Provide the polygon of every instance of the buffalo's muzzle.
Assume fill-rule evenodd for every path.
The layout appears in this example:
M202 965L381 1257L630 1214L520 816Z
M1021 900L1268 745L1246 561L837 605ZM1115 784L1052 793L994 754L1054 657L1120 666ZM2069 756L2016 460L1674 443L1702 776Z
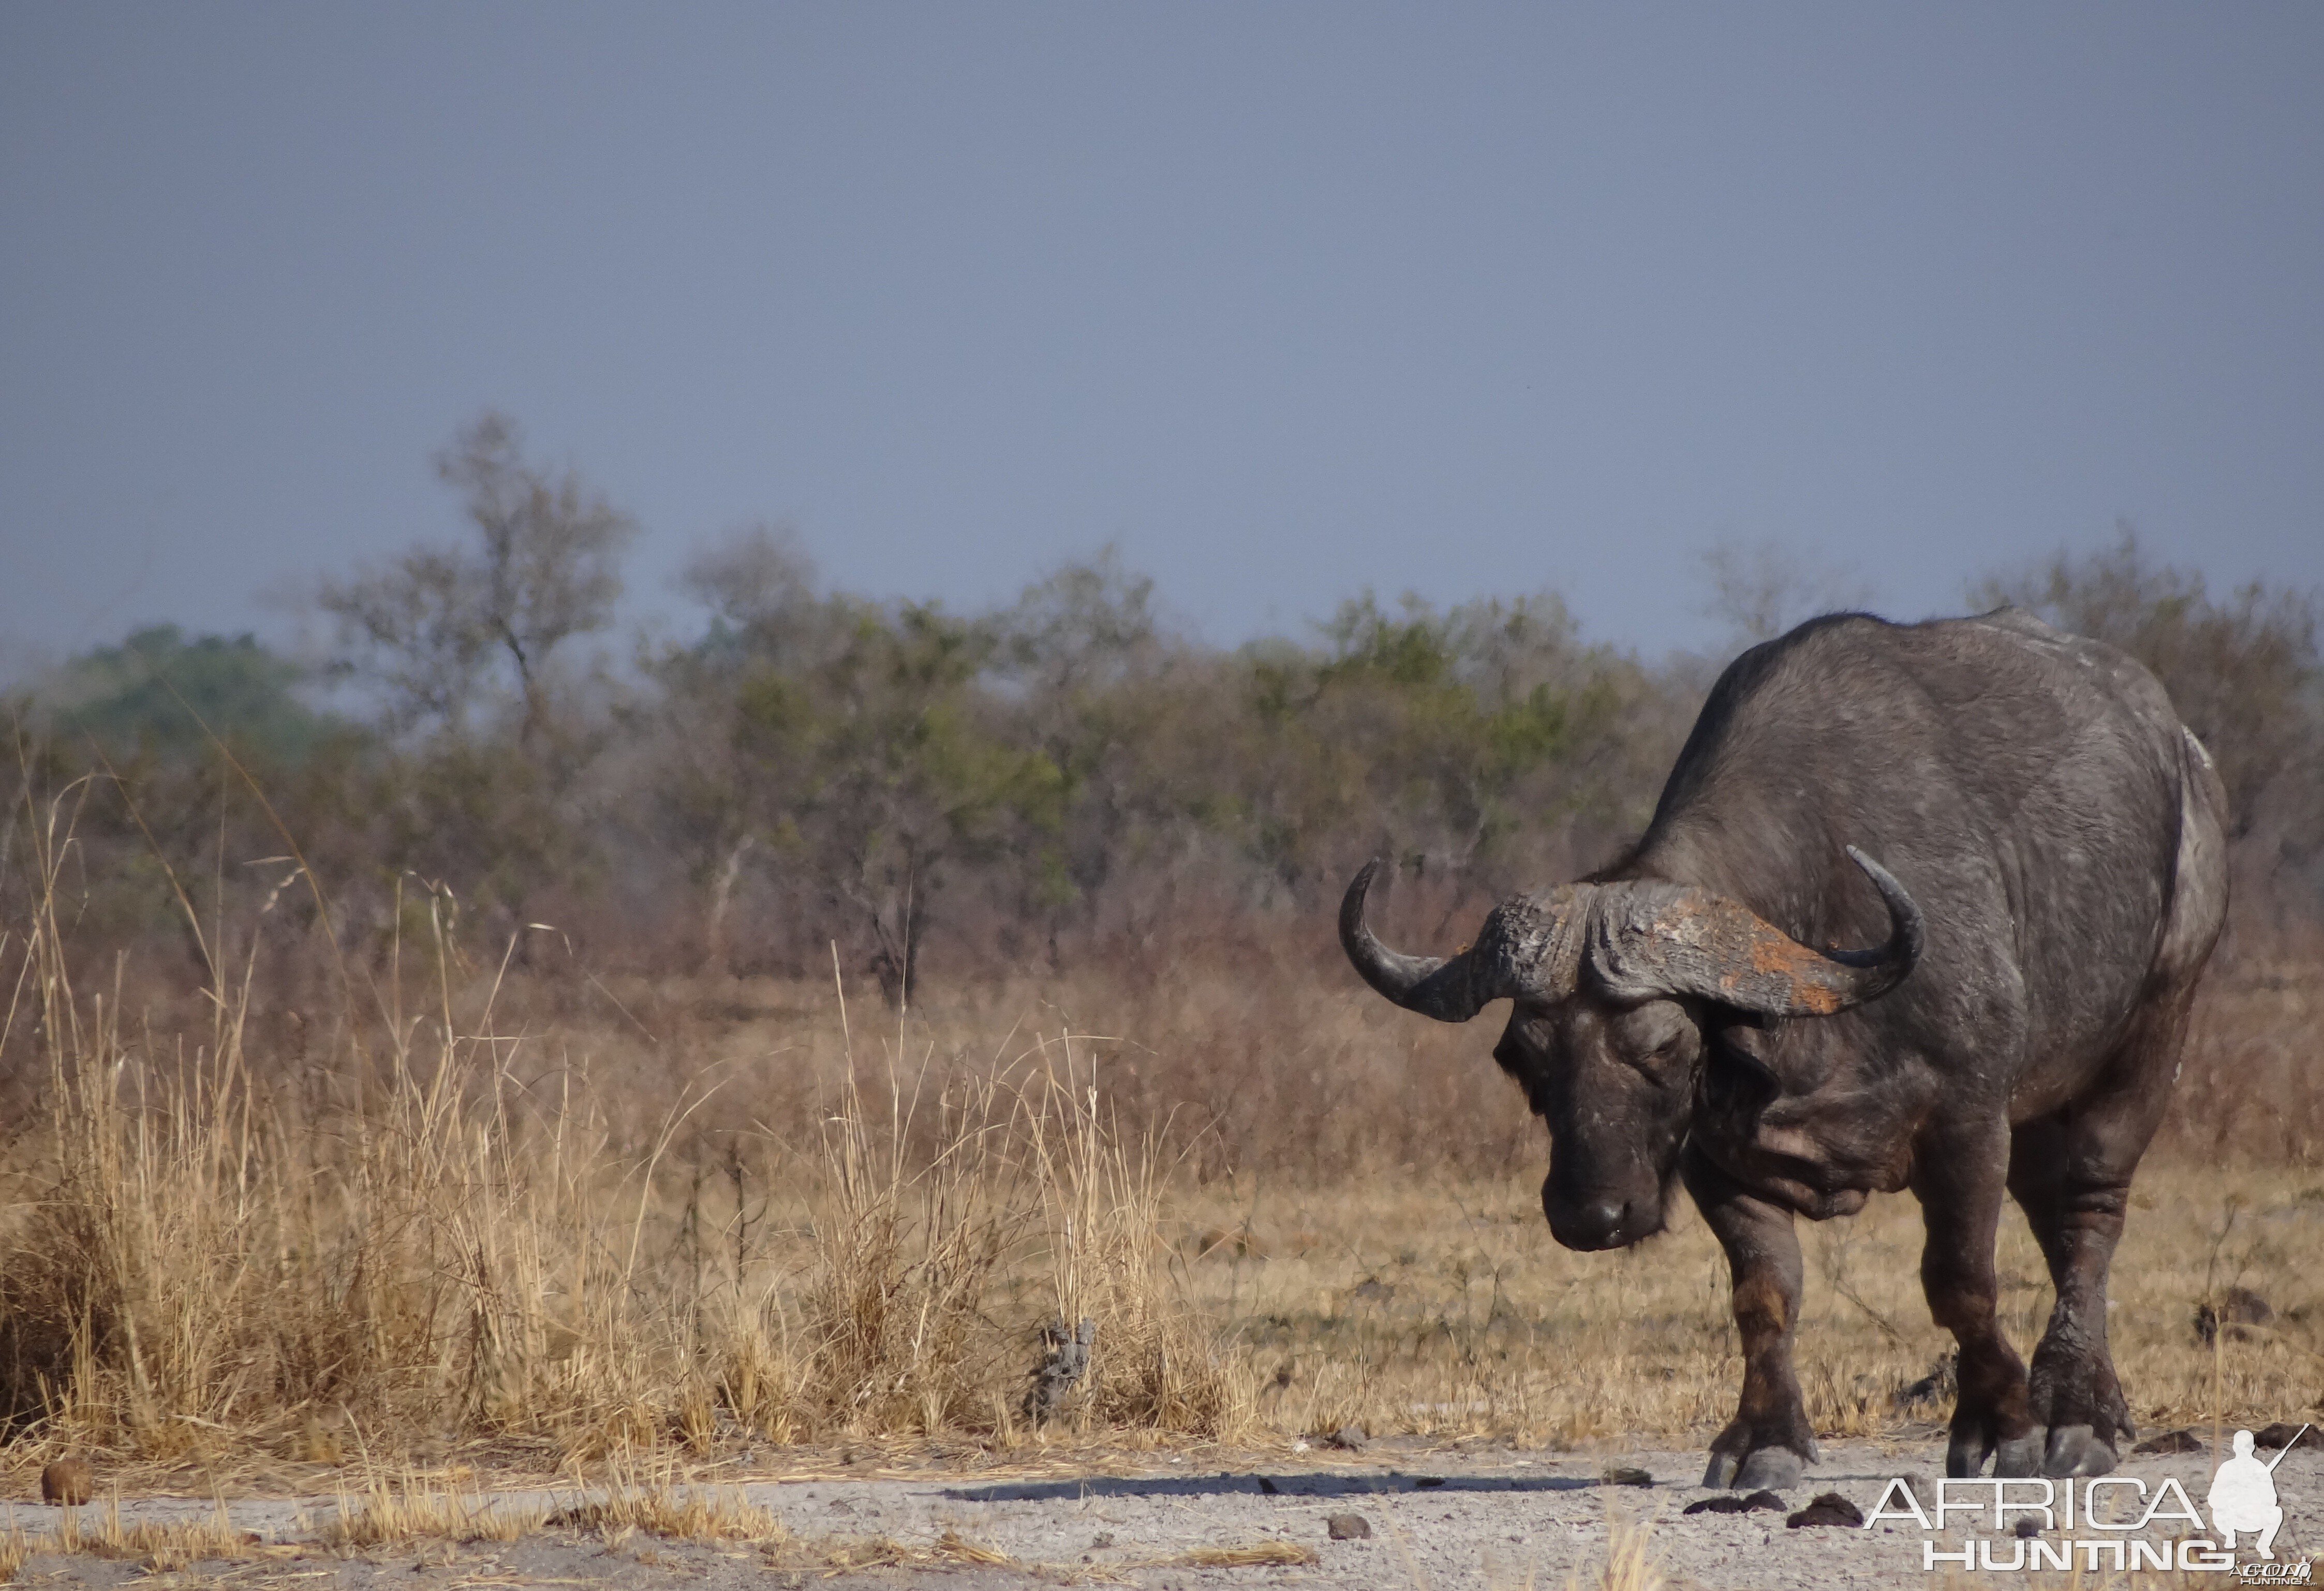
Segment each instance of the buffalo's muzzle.
M1634 1244L1659 1230L1663 1221L1658 1200L1622 1199L1607 1194L1574 1199L1563 1198L1545 1181L1543 1191L1543 1204L1554 1240L1570 1250L1590 1252L1619 1248Z

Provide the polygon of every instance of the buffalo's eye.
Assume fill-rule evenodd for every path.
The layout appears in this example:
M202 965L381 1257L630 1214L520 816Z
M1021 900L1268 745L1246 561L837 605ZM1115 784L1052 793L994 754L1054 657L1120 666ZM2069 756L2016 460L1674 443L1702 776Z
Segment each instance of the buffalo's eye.
M1618 1019L1617 1040L1624 1052L1641 1058L1667 1056L1676 1050L1686 1035L1688 1024L1682 1011L1674 1002L1655 1000L1630 1010Z

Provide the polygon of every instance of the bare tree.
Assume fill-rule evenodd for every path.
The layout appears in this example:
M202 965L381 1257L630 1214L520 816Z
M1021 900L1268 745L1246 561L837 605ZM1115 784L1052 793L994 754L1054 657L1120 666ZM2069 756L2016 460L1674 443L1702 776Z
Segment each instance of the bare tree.
M633 521L569 469L554 473L523 460L518 427L506 416L489 411L461 430L436 462L439 477L461 493L478 540L466 548L417 547L384 566L321 585L318 604L337 621L341 650L336 670L374 679L387 690L390 716L405 726L432 719L458 727L499 657L512 669L521 708L520 743L530 744L546 717L547 664L554 650L572 636L609 628L621 590L620 557L637 529Z
M1873 598L1871 587L1846 566L1816 566L1780 541L1769 538L1748 545L1722 541L1703 553L1702 565L1712 593L1701 610L1707 617L1727 624L1738 648L1775 638L1805 619L1822 613L1866 606Z
M753 523L729 533L720 541L696 552L679 576L678 587L731 629L743 632L760 624L780 624L805 613L816 600L816 569L794 530L787 525Z

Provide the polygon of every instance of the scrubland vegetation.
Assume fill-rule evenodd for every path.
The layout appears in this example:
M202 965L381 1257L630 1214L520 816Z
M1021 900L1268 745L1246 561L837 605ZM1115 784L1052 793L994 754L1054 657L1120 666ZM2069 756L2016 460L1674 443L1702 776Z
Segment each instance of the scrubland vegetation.
M1359 993L1330 930L1339 889L1364 856L1397 857L1391 938L1450 948L1498 894L1598 865L1641 827L1718 658L1647 659L1583 639L1554 596L1487 597L1448 611L1356 598L1312 634L1219 652L1170 634L1143 583L1107 560L1056 572L1004 611L970 615L828 592L782 535L752 531L705 552L688 576L708 620L604 657L628 521L576 477L528 464L503 421L464 430L442 463L474 534L318 587L329 661L299 667L252 642L149 630L32 682L9 714L12 798L0 829L0 1418L19 1477L64 1448L302 1485L337 1464L441 1466L456 1452L541 1471L657 1455L773 1465L776 1448L1023 1462L1093 1445L1268 1444L1341 1428L1552 1443L1708 1430L1729 1413L1738 1372L1717 1248L1697 1221L1615 1256L1558 1251L1534 1202L1546 1146L1475 1033L1400 1018ZM2218 597L2123 541L2108 551L1997 577L1986 592L2127 646L2154 667L2223 766L2233 807L2236 906L2116 1273L2115 1349L2142 1425L2298 1419L2324 1399L2324 1300L2311 1262L2324 1227L2324 708L2312 597L2257 587ZM1917 1298L1918 1216L1890 1198L1813 1229L1801 1372L1821 1427L1857 1434L1942 1412L1903 1398L1946 1346ZM2009 1328L2029 1346L2048 1307L2040 1259L2014 1222L2003 1253ZM1719 624L1771 631L1790 590L1729 562ZM1035 1374L1087 1319L1095 1348L1045 1409ZM2194 1314L2238 1290L2266 1301L2201 1339Z

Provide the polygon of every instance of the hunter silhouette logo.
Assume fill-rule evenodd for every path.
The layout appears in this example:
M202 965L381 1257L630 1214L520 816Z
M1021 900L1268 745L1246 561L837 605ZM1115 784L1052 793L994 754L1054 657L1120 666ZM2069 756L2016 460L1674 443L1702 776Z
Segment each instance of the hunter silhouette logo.
M2255 1436L2249 1429L2238 1429L2233 1438L2233 1457L2218 1465L2206 1499L2222 1549L2233 1551L2238 1532L2257 1532L2254 1549L2262 1559L2273 1559L2272 1545L2285 1515L2276 1495L2273 1471L2292 1451L2310 1427L2305 1423L2272 1462L2263 1463L2255 1455Z

